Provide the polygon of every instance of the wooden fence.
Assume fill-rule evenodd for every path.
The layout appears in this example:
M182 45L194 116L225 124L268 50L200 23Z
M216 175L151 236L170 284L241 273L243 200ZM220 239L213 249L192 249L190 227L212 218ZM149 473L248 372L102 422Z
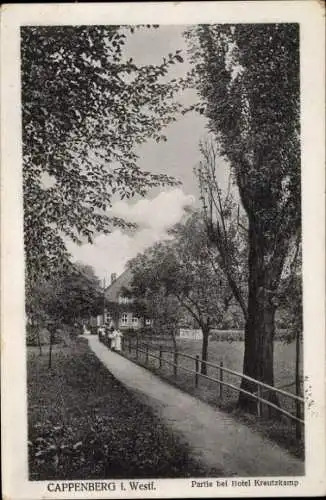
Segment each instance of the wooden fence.
M193 383L195 388L199 388L199 382L201 378L211 381L216 384L218 396L221 401L223 400L224 388L227 387L235 391L245 394L256 401L258 418L263 416L263 407L267 407L270 413L272 408L287 418L295 422L295 432L298 439L302 438L304 423L304 398L291 393L264 383L234 370L232 370L224 366L222 361L218 364L202 360L199 355L194 356L159 346L156 348L152 345L142 342L138 339L124 338L122 348L125 354L135 354L136 361L140 361L140 354L144 355L145 366L149 366L149 362L150 358L157 360L157 364L156 368L161 369L167 365L171 367L174 379L177 379L179 372L183 371L193 375ZM270 400L270 393L290 399L295 406L295 411L291 412ZM231 375L240 380L245 379L257 388L254 392L250 392L242 388L240 384L238 386L226 379L226 374ZM213 377L210 375L201 373L201 367L203 363L216 370L217 376ZM184 366L179 359L188 359L188 366ZM268 394L268 400L264 395Z

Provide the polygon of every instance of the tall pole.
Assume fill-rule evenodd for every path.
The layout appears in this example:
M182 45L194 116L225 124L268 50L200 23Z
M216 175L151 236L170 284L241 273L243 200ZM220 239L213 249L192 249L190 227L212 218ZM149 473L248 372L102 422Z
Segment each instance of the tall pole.
M296 335L296 350L295 373L295 378L296 396L301 396L300 370L300 347L301 349L300 340L300 330L301 329L297 328ZM297 439L301 439L302 435L302 431L300 422L296 422L296 435ZM297 418L301 418L301 405L300 401L296 401L296 416Z
M103 326L105 323L105 294L106 282L104 277L103 282Z

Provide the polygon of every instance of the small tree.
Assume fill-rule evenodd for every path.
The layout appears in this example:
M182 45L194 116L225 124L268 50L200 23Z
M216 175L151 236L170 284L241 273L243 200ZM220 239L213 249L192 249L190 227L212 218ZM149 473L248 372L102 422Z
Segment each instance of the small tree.
M220 272L222 272L227 280L234 297L240 306L245 321L248 315L248 238L247 219L240 206L240 201L236 202L236 193L232 184L231 174L229 174L227 188L223 193L218 180L221 173L219 169L220 150L212 136L208 136L206 140L200 143L200 151L203 158L195 169L195 174L197 178L200 191L208 246L211 258Z
M102 296L99 281L91 267L80 263L75 264L67 263L64 267L57 269L57 275L50 278L41 277L33 282L33 287L30 281L26 296L26 311L28 318L32 319L38 335L40 327L46 327L50 332L50 343L49 366L51 368L51 361L52 347L54 340L56 330L64 325L71 326L80 321L89 317L92 313L100 311L102 306Z
M197 213L193 213L186 222L178 224L170 231L171 239L157 244L129 263L134 274L134 283L138 284L139 290L158 291L163 287L166 295L174 297L179 305L180 309L186 310L194 319L203 334L201 371L205 374L207 370L206 363L208 355L208 340L211 327L221 322L232 296L229 286L220 272L218 281L217 276L218 270L213 266L206 243L206 237L201 215Z
M171 338L175 350L177 350L176 333L180 316L180 308L177 299L168 294L164 284L158 277L155 266L160 264L155 260L160 258L160 245L155 245L148 249L142 254L138 254L137 257L129 261L128 265L132 271L133 276L131 286L131 295L135 301L134 304L137 310L146 318L150 319L152 323L154 334L159 337L166 331Z

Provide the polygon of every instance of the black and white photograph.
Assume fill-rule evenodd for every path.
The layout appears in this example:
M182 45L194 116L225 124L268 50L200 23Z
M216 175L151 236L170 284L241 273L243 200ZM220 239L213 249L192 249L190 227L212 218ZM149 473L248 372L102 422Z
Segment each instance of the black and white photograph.
M308 260L308 250L319 249L324 230L311 227L324 219L307 200L306 176L313 178L323 202L322 145L320 131L316 130L316 157L307 160L307 135L312 141L314 133L303 123L307 113L303 91L307 84L302 45L306 28L296 15L278 19L204 18L176 18L167 14L160 19L158 4L152 4L152 14L131 22L113 6L113 21L103 5L103 18L72 17L85 6L56 4L65 16L63 20L53 4L53 20L44 4L25 22L17 20L14 49L17 55L19 107L16 142L19 189L10 188L9 155L2 158L8 176L3 180L18 208L10 213L8 202L5 212L20 235L15 249L21 253L19 264L7 243L11 267L16 266L4 311L21 318L4 336L11 337L4 358L16 367L21 407L9 404L4 420L12 429L2 428L3 453L13 445L14 426L23 440L15 452L24 456L24 481L36 490L35 497L13 492L13 483L20 481L13 456L8 460L7 483L9 498L118 498L265 496L300 494L307 476L314 478L303 494L325 491L325 425L320 383L315 384L312 348L316 349L315 368L324 371L324 324L316 322L323 316L323 283L311 280L322 276L324 265L317 253ZM311 31L319 32L322 9L317 2L296 2L297 12L304 14L304 3L313 6ZM6 361L2 374L5 402L15 390ZM323 457L315 470L309 464L319 444ZM221 2L225 7L238 3L263 6L264 2ZM10 107L6 104L1 123L4 129ZM316 74L316 94L323 103ZM322 50L322 35L313 48ZM308 79L309 92L314 92L314 82ZM310 270L313 265L321 265L315 274ZM15 293L14 282L22 280Z

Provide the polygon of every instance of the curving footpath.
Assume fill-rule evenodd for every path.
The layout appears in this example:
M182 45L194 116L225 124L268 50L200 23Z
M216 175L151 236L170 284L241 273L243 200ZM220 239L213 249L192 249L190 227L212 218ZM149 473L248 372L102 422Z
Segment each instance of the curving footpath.
M163 381L157 376L120 355L109 350L100 342L96 336L87 336L90 348L116 379L135 392L152 407L164 423L189 444L195 458L209 468L224 470L225 477L237 476L241 477L254 476L299 476L304 474L304 462L292 456L276 444L261 436L223 412L210 406L194 397Z

